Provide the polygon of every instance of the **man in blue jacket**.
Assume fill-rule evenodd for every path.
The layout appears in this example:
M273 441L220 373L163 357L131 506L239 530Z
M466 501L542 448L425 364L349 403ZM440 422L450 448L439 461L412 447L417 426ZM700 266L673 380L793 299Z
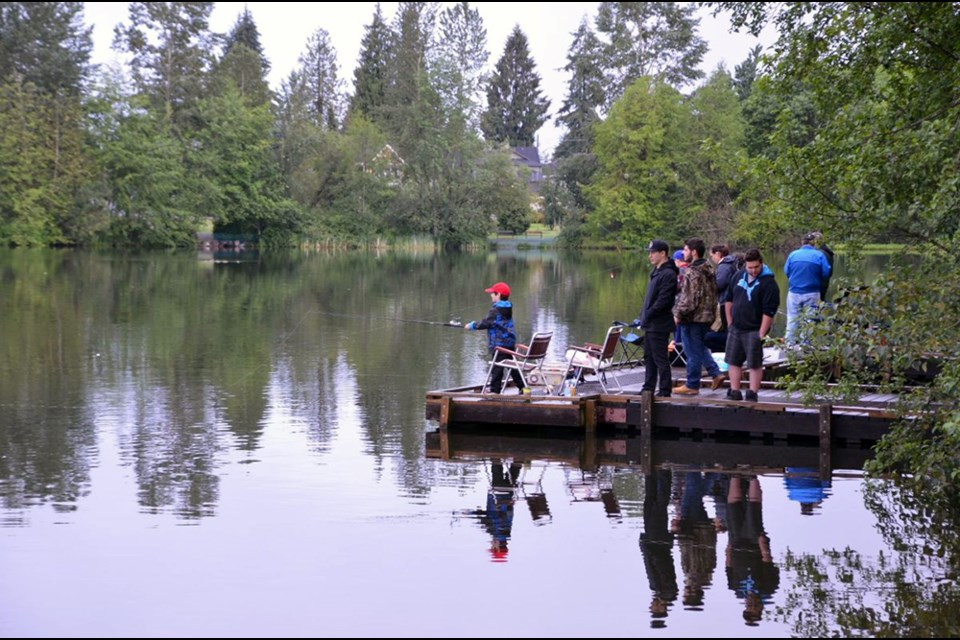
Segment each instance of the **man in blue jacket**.
M784 268L788 281L786 343L796 344L799 321L804 313L812 315L821 301L821 291L825 289L824 284L829 282L831 266L825 254L814 246L816 231L804 235L802 246L788 255Z

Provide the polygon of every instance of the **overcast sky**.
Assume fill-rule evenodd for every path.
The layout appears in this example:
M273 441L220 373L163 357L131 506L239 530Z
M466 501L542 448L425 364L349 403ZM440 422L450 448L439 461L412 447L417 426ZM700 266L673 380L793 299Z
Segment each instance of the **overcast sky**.
M320 27L328 31L340 61L340 75L351 93L353 74L365 28L372 20L375 4L371 2L247 2L217 2L211 16L211 30L225 34L231 29L246 5L258 26L264 53L273 65L268 79L275 90L294 68L309 36ZM531 54L541 78L541 92L551 101L550 116L555 115L565 96L568 77L562 70L572 37L583 17L587 16L592 26L598 2L477 2L470 5L479 10L487 31L489 56L488 65L492 68L501 57L506 40L515 25L519 25L529 41ZM708 9L700 9L700 34L710 45L701 69L707 74L722 62L731 73L759 41L746 34L731 34L726 18L713 18ZM94 26L94 62L102 63L117 59L111 47L114 25L127 20L127 2L85 2L85 21ZM538 133L541 155L550 156L563 133L550 121ZM398 2L381 2L382 10L386 21L391 24Z

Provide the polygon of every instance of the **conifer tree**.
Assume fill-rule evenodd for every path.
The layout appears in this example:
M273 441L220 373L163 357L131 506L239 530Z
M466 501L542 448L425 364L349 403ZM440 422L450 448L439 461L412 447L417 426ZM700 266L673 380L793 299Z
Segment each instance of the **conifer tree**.
M362 40L358 63L354 71L354 93L350 100L349 110L358 111L368 118L375 121L383 107L388 79L390 61L392 57L392 33L383 18L380 2L377 2L372 22L367 26Z
M481 128L486 139L497 142L505 142L510 146L534 146L536 133L547 120L549 101L540 94L540 77L530 56L527 37L516 25L505 45L504 51L487 85L487 108L481 119Z
M605 97L603 69L601 65L601 44L584 19L580 24L567 55L567 64L563 69L570 74L566 97L555 121L567 130L553 155L558 158L589 152L592 143L591 128L600 119L598 111L602 107Z

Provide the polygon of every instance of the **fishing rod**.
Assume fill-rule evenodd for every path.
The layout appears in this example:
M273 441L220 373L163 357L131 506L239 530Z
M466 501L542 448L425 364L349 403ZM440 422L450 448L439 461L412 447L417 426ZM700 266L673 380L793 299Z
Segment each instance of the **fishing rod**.
M463 328L463 324L458 317L445 322L414 319L392 318L387 319L398 322L422 324L458 328Z

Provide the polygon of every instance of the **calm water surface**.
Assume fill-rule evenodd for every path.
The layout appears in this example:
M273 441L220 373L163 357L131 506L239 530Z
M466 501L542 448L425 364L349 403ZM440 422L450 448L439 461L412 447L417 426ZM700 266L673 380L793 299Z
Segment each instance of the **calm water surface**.
M878 622L915 613L895 593L907 585L955 587L937 561L897 537L886 488L863 482L858 471L838 471L826 486L792 466L816 465L816 450L679 442L667 443L669 463L644 476L638 465L595 466L577 438L555 433L461 434L448 461L436 459L435 425L424 420L425 391L477 382L486 374L484 336L428 323L482 318L490 301L483 288L500 279L511 283L521 337L552 328L557 359L567 344L599 340L611 319L631 320L639 310L647 277L645 255L562 257L542 252L445 257L408 255L287 256L218 264L191 254L129 255L7 250L0 258L0 636L716 636L743 637L878 633ZM632 450L636 443L623 436L599 443L600 452ZM872 623L849 622L850 611L873 611ZM847 466L856 469L867 452L850 452Z

